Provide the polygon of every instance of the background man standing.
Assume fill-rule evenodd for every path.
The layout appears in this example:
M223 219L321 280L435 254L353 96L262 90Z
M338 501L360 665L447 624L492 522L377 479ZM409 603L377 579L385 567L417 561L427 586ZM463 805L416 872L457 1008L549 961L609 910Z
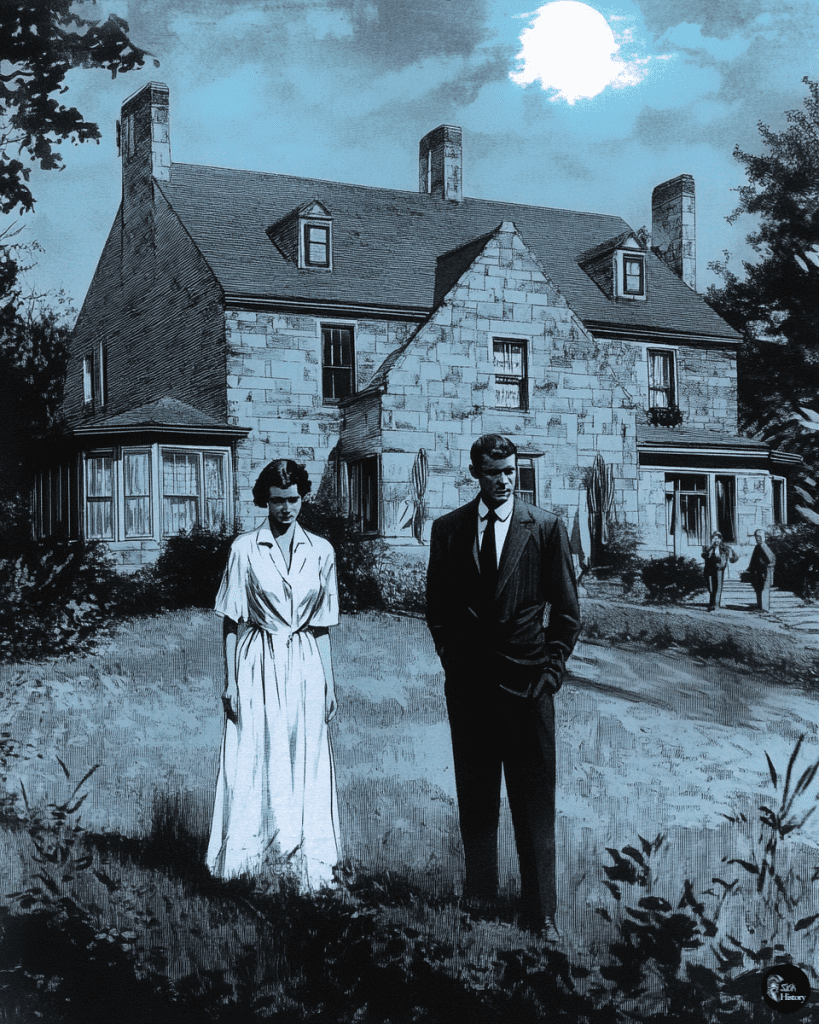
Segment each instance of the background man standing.
M567 530L557 516L514 498L517 447L503 436L489 433L472 445L470 471L481 487L477 499L433 522L427 583L427 621L445 673L461 831L465 857L465 896L488 899L498 894L498 835L501 771L503 767L516 840L521 878L522 926L543 931L546 940L556 941L555 828L555 794L556 772L553 696L562 683L566 663L580 632L579 606Z
M773 580L773 572L775 564L775 556L767 544L764 531L760 529L754 533L756 545L752 553L748 569L757 600L757 610L766 613L770 612L770 593Z

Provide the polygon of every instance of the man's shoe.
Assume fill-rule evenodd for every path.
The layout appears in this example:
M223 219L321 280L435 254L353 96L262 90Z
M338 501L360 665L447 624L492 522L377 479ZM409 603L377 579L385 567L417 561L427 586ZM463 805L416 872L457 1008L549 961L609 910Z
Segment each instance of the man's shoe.
M547 918L540 932L540 936L543 941L547 943L558 943L562 941L562 936L552 918Z

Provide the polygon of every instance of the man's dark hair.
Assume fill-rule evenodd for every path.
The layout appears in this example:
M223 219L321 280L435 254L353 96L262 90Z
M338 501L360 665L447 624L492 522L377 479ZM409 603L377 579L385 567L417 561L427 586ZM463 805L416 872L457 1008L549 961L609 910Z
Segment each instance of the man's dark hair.
M517 455L517 447L510 439L498 434L485 434L477 439L473 444L470 451L470 458L471 464L476 471L480 471L482 467L482 461L484 457L494 460L504 459Z
M252 490L255 505L262 508L268 508L270 487L286 489L294 485L297 487L299 495L303 497L310 492L312 485L305 467L289 459L280 459L272 462L263 469Z

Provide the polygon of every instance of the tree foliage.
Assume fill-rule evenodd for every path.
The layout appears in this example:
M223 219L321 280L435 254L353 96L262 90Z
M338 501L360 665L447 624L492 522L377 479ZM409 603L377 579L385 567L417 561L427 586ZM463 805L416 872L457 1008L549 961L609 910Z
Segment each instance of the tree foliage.
M110 71L112 76L142 67L148 54L130 41L127 22L112 14L103 22L80 15L77 8L88 10L88 0L4 0L0 10L0 212L30 211L35 200L28 186L32 165L46 170L63 168L63 157L56 147L67 140L75 144L101 138L98 125L85 119L79 110L62 102L66 74L74 68L98 68Z
M724 280L722 287L708 289L707 300L743 337L738 360L738 395L741 427L747 432L802 456L810 473L819 470L816 434L804 431L804 408L816 406L819 393L819 83L804 77L808 92L801 109L786 111L787 128L778 132L761 123L757 126L766 151L757 156L736 147L733 154L745 171L747 183L738 187L739 204L728 219L732 224L742 215L754 216L757 226L746 236L758 259L744 262L742 276L728 269L727 260L708 265Z

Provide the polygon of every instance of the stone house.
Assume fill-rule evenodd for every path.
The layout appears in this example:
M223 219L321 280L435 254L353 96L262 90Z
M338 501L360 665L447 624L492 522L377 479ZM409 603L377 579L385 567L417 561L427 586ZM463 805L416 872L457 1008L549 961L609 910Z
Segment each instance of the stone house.
M511 436L519 447L518 494L565 517L577 546L590 543L587 491L595 458L609 486L610 516L640 526L645 552L694 554L714 527L740 546L751 543L754 528L786 518L784 479L793 458L737 434L736 355L739 338L695 292L694 181L684 174L653 190L651 236L615 217L464 197L461 129L443 124L420 141L418 193L265 173L172 163L168 87L151 82L124 102L120 124L123 197L73 334L66 389L64 446L38 480L35 501L39 532L103 539L127 568L154 560L165 537L194 525L254 527L264 514L252 504L251 488L261 467L275 457L290 457L306 465L317 491L342 500L363 533L421 553L433 519L477 493L468 471L470 444L485 431Z

